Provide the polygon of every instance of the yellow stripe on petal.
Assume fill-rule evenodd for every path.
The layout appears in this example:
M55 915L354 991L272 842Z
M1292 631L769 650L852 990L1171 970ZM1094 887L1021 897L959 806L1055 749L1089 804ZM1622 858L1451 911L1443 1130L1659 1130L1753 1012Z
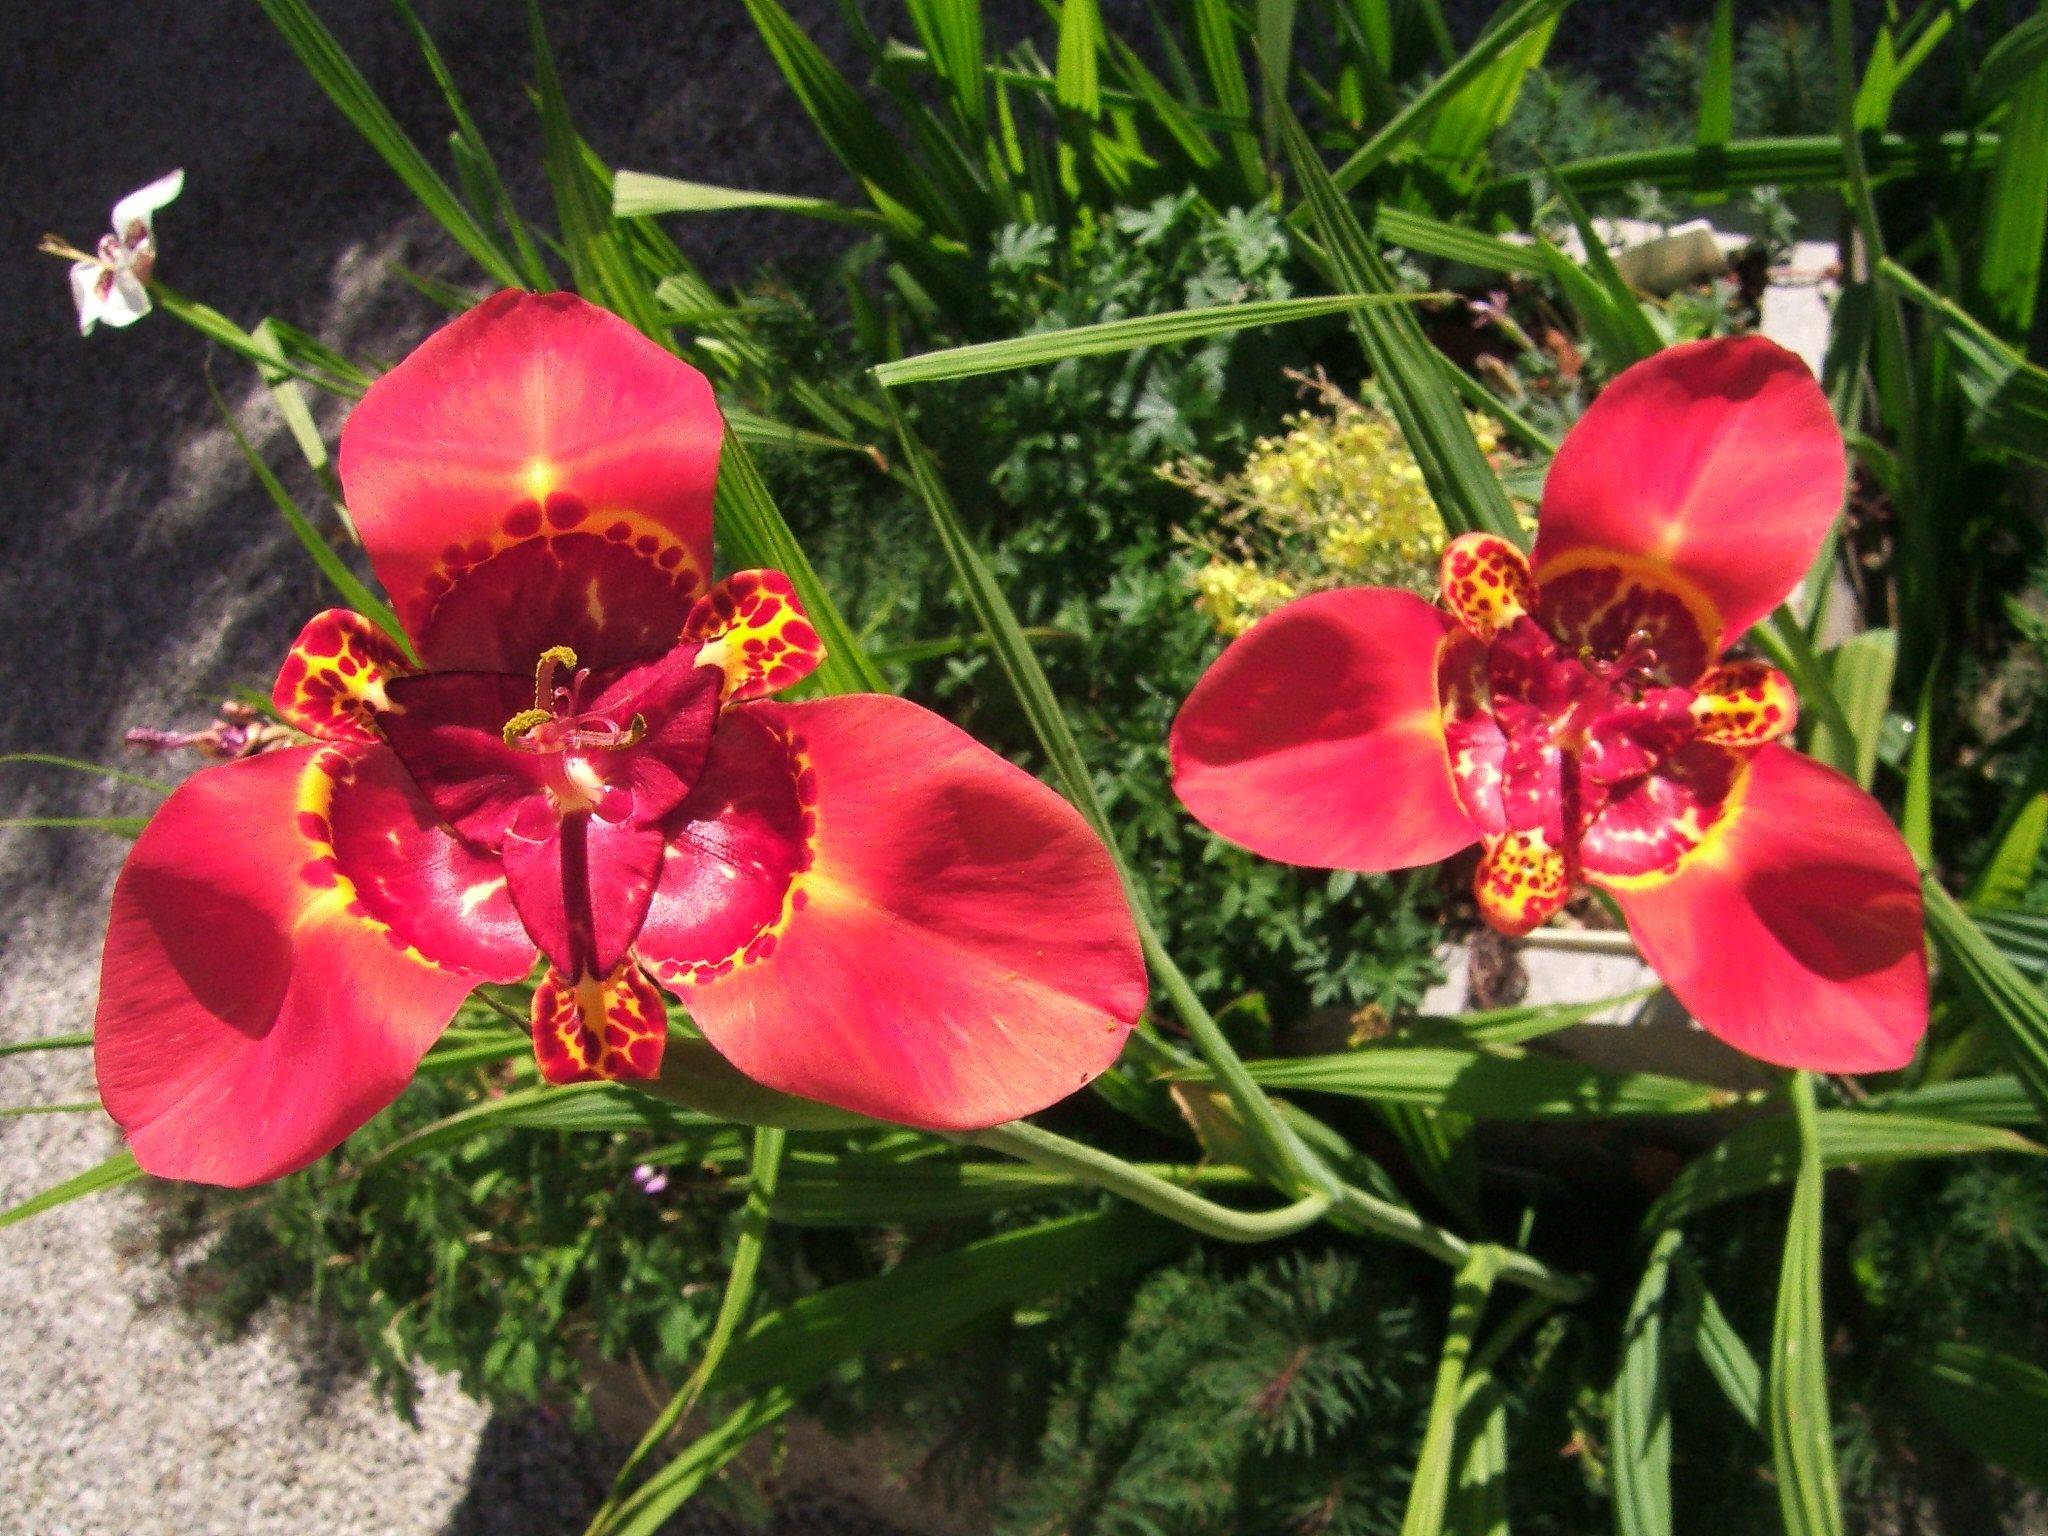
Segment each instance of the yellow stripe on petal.
M683 639L700 641L699 665L719 665L726 674L723 695L726 702L737 702L775 693L805 678L823 659L824 649L787 576L775 570L748 570L732 574L697 601L683 625Z
M1533 931L1563 907L1572 888L1568 863L1562 850L1552 847L1540 831L1528 830L1489 837L1475 879L1475 895L1488 923L1503 933L1518 937Z
M653 1079L659 1075L666 1035L666 1012L660 993L630 956L603 979L589 974L572 981L552 967L535 991L530 1009L536 1060L543 1078L554 1085L596 1080Z
M1760 746L1789 732L1798 721L1798 699L1790 681L1779 671L1760 661L1736 661L1714 667L1696 684L1691 713L1698 726L1698 739L1735 748Z
M1441 592L1447 608L1465 629L1481 640L1489 640L1536 609L1537 589L1526 557L1513 543L1494 535L1475 533L1459 536L1446 547L1440 563Z

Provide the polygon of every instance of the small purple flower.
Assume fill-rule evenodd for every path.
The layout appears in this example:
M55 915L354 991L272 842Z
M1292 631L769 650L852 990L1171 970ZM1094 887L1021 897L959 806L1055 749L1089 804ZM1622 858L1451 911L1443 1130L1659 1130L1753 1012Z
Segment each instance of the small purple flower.
M1499 325L1508 321L1507 308L1510 296L1505 290L1493 290L1482 299L1470 299L1466 300L1474 329L1483 329L1489 325Z
M647 1164L642 1164L635 1167L632 1173L632 1180L644 1195L651 1197L658 1196L667 1188L669 1181L667 1173Z
M219 715L205 730L185 733L153 727L132 727L123 738L130 749L154 753L190 749L209 759L227 760L251 756L273 747L287 745L298 739L292 732L263 718L256 709L233 700L221 704Z

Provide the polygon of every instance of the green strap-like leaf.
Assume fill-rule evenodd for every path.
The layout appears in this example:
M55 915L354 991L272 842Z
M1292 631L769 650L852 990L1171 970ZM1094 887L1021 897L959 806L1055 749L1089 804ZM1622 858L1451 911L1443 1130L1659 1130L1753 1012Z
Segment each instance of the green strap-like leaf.
M871 372L886 387L959 379L1022 368L1073 358L1121 352L1392 304L1407 304L1442 295L1400 293L1263 300L1168 312L1041 332L923 354L877 365Z
M1324 1091L1372 1100L1412 1104L1487 1119L1536 1120L1647 1114L1702 1113L1729 1107L1740 1096L1725 1089L1650 1073L1611 1073L1561 1057L1521 1053L1508 1048L1478 1051L1431 1047L1378 1046L1330 1055L1247 1062L1253 1080L1269 1088Z
M1750 1428L1762 1433L1765 1394L1762 1369L1710 1291L1705 1287L1687 1253L1680 1249L1675 1267L1691 1332L1689 1340L1732 1407Z
M1816 1119L1822 1165L1832 1168L2000 1152L2040 1157L2045 1149L2008 1129L1929 1116L1862 1109L1820 1111ZM1792 1120L1780 1117L1748 1124L1687 1165L1644 1217L1647 1233L1680 1223L1716 1204L1793 1180L1799 1165L1799 1142Z
M304 0L258 0L264 10L309 73L376 152L391 166L427 211L436 218L453 239L501 286L521 287L523 275L471 211L426 160Z
M786 1147L786 1132L764 1127L755 1132L750 1168L750 1186L724 1294L698 1367L659 1413L619 1469L605 1501L589 1524L587 1536L600 1536L614 1528L630 1495L634 1474L689 1414L718 1368L750 1311Z
M1670 1229L1659 1236L1637 1288L1622 1332L1620 1365L1611 1394L1609 1424L1614 1506L1618 1536L1669 1536L1673 1528L1670 1479L1671 1437L1666 1326L1672 1263L1682 1240L1680 1233Z
M1972 1014L1990 1029L2017 1078L2043 1113L2048 1115L2048 998L1993 944L1931 874L1922 880L1928 934L1941 961L1943 978L1952 985Z
M1935 1418L1973 1453L2039 1485L2048 1486L2048 1371L2036 1364L1967 1343L1947 1341L1936 1344L1912 1364L1913 1387Z
M1457 1425L1466 1364L1472 1349L1473 1339L1499 1271L1500 1249L1485 1245L1474 1248L1455 1276L1452 1305L1435 1382L1422 1448L1404 1512L1401 1536L1442 1536L1453 1468L1457 1465Z
M1483 530L1519 542L1523 536L1503 489L1478 446L1454 391L1443 380L1444 363L1406 307L1359 311L1352 320L1377 382L1400 426L1447 528L1455 534ZM1336 286L1355 294L1392 294L1401 291L1292 113L1284 115L1282 139L1293 173L1303 189Z
M1823 1166L1819 1148L1811 1077L1803 1072L1795 1075L1792 1090L1798 1146L1797 1173L1781 1268L1767 1396L1767 1418L1781 1512L1787 1536L1840 1536L1843 1529L1827 1390L1826 1343L1821 1301Z
M0 1213L0 1229L77 1198L137 1180L143 1175L131 1152L124 1149L91 1169L64 1181Z

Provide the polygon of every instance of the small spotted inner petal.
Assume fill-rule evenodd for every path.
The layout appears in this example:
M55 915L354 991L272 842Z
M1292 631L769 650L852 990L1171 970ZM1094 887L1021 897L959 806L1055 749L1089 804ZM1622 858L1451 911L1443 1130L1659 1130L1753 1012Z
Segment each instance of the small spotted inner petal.
M1524 830L1485 839L1485 850L1475 878L1475 894L1483 914L1493 927L1512 936L1523 936L1540 926L1565 905L1573 879L1567 856L1538 830Z
M605 979L586 974L573 982L552 966L534 993L531 1012L535 1053L541 1076L549 1083L562 1084L596 1080L651 1079L659 1076L666 1035L666 1012L659 991L629 955Z
M1797 697L1789 680L1779 671L1760 661L1746 660L1725 663L1711 669L1696 685L1691 710L1698 740L1736 747L1759 746L1790 732L1797 720Z
M319 739L333 742L376 743L383 739L375 723L375 711L390 709L385 683L416 671L394 641L368 619L348 609L330 609L316 616L304 628L283 663L273 690L272 701L286 723Z
M787 576L776 569L735 572L698 600L684 622L683 638L701 641L698 664L720 666L727 675L722 694L726 702L738 702L773 694L803 679L822 661L825 651Z
M1447 608L1466 630L1483 641L1491 639L1537 609L1537 588L1526 557L1515 545L1495 535L1475 533L1459 536L1446 547L1440 565L1441 590Z

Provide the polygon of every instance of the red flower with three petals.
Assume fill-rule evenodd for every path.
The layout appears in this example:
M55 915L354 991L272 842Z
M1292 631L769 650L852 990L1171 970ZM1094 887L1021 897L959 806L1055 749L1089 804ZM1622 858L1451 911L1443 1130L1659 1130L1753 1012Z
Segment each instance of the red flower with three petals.
M1171 736L1176 791L1204 825L1266 857L1317 867L1383 871L1433 862L1482 840L1476 895L1489 922L1512 935L1539 926L1585 881L1614 896L1642 953L1703 1027L1771 1063L1829 1071L1889 1071L1909 1061L1928 1018L1923 920L1915 862L1879 806L1850 780L1780 744L1797 717L1791 685L1768 665L1722 659L1722 650L1786 596L1810 564L1843 499L1845 451L1823 395L1797 357L1758 337L1677 346L1624 372L1565 438L1548 474L1532 564L1508 541L1480 534L1453 540L1441 562L1445 611L1403 591L1349 588L1300 599L1261 621L1226 650L1187 699Z
M901 1123L937 1128L985 1127L1035 1110L1076 1090L1114 1060L1146 994L1140 951L1111 859L1054 792L928 711L889 696L772 700L819 662L820 643L780 573L742 572L710 588L712 504L723 425L704 377L615 318L573 297L501 294L448 326L372 387L345 425L339 465L351 512L421 664L360 616L339 609L313 619L283 665L274 700L315 743L204 769L171 796L140 838L115 887L94 1040L101 1095L145 1169L164 1176L243 1185L304 1167L391 1101L474 985L519 980L546 959L532 1008L536 1057L549 1081L657 1076L666 1029L660 982L735 1066L767 1086Z

